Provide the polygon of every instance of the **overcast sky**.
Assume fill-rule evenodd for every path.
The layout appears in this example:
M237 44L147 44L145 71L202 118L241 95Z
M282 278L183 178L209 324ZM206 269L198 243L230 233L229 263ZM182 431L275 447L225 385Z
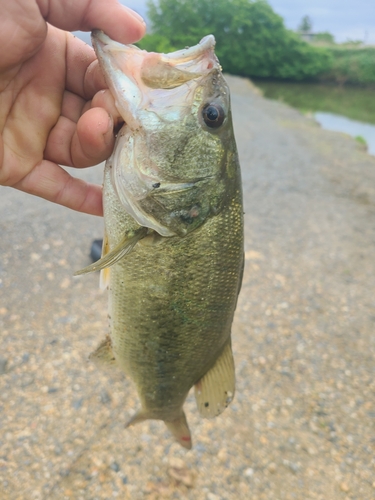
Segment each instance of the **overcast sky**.
M269 0L269 4L271 5L275 12L282 16L287 27L296 30L302 18L305 15L309 15L313 23L313 31L329 31L334 35L337 42L343 42L349 39L354 40L361 40L367 43L375 44L375 0ZM121 0L122 3L139 12L141 15L146 16L147 8L146 9L147 0Z
M313 26L313 30L318 32L327 31L333 34L336 42L344 42L348 40L361 40L368 44L375 45L375 0L268 0L274 11L283 17L286 26L290 29L296 30L303 16L309 15L312 21ZM120 0L120 2L135 10L147 19L147 0ZM90 43L90 34L78 34L79 37Z

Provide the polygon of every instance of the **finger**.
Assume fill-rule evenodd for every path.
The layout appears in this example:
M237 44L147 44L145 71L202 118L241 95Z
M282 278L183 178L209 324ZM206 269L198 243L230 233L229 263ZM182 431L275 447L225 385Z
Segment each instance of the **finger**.
M116 129L123 123L123 119L118 110L115 104L115 101L111 92L107 88L106 90L102 90L96 93L91 102L91 107L93 108L97 107L104 108L113 119L114 127Z
M105 32L112 38L122 43L131 43L140 39L145 34L145 24L140 16L130 9L118 3L117 0L81 0L78 2L61 2L61 0L37 0L41 13L46 20L53 25L61 29L68 31L74 31L79 30L86 31L90 31L95 28L101 29Z
M97 91L107 88L106 82L97 60L93 49L82 41L70 33L66 33L66 89L71 92L85 99L91 99ZM55 29L51 26L51 30Z
M59 204L77 211L93 215L103 216L102 199L102 188L98 186L73 177L60 166L52 162L43 160L40 164L35 167L30 173L14 186L16 188L20 190L40 197L52 202Z
M103 108L93 108L84 113L77 123L77 124L65 117L61 116L49 135L43 157L47 160L69 166L81 168L95 165L107 159L110 155L113 149L114 144L113 125L113 120Z
M69 91L65 91L63 95L61 106L61 116L65 117L73 122L77 123L84 111L86 106L91 104L86 101L86 100L79 96Z
M115 105L115 101L110 91L107 89L98 92L91 101L87 101L72 93L67 91L64 92L61 109L61 115L76 123L83 114L91 108L95 108L97 107L104 108L113 120L115 128L124 121L123 120Z
M101 69L97 60L93 49L82 41L70 33L66 33L66 86L67 90L85 99L90 99L99 91L108 87ZM51 26L51 30L56 29Z
M82 115L77 124L76 131L72 138L71 151L72 165L76 167L83 167L95 165L107 159L112 152L114 145L113 120L103 108L92 108Z

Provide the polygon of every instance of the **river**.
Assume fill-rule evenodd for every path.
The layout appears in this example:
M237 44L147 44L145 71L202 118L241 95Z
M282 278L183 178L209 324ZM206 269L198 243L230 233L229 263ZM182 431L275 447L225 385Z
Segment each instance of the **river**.
M317 84L287 83L256 80L254 82L263 92L265 97L285 102L305 113L313 113L317 122L325 129L342 132L350 135L362 142L364 140L367 144L369 154L375 155L375 89L352 87L341 87L329 85Z

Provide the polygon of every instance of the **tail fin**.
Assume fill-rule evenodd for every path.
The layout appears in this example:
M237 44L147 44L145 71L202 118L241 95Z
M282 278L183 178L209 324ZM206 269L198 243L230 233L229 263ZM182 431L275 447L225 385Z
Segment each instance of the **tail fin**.
M172 434L175 438L184 448L188 449L192 449L192 443L190 431L187 422L184 412L182 412L181 416L173 421L164 421L167 427ZM154 417L149 413L141 409L126 423L125 428L130 426L144 421L148 419L152 419Z
M191 434L187 422L186 417L183 411L180 417L173 421L164 421L169 430L175 438L184 448L188 449L192 449L192 445Z

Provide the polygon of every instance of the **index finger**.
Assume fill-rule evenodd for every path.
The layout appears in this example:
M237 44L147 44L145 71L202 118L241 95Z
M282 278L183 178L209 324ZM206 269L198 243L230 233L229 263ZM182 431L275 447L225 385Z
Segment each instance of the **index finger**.
M66 33L66 89L71 92L87 100L92 99L95 94L99 91L107 88L106 82L97 60L94 50L88 45L81 40L77 38L70 33Z
M109 36L115 40L125 44L134 42L138 40L144 35L146 27L142 17L130 9L122 5L116 0L77 0L73 2L66 2L59 0L36 0L42 15L46 21L56 27L66 31L90 31L96 28L103 30Z

